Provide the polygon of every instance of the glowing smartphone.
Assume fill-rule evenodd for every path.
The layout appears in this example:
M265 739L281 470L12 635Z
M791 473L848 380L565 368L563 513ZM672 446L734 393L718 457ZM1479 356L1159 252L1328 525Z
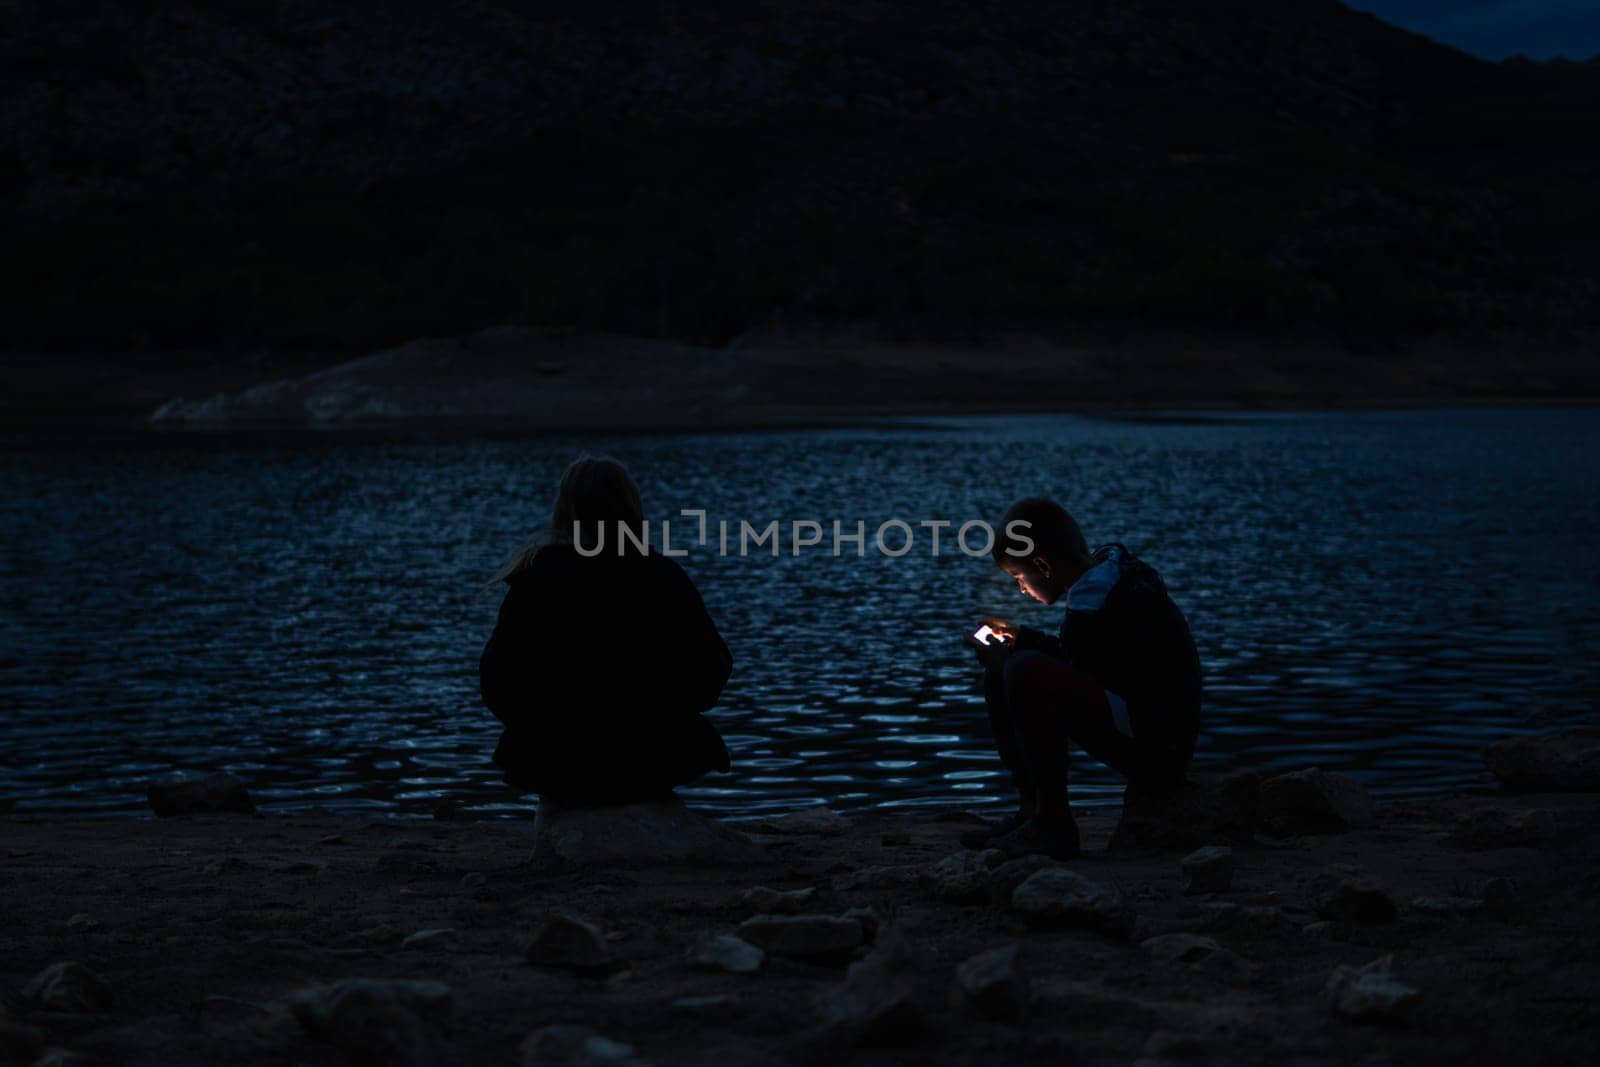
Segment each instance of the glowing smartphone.
M1007 635L997 631L987 624L983 624L971 635L981 644L990 644L990 637L994 638L994 643L1003 643L1008 639Z

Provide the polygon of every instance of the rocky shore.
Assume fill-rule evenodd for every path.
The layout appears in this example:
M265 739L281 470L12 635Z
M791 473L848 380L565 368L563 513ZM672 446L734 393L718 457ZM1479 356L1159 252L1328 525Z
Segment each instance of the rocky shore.
M958 838L980 820L969 813L807 811L766 822L713 823L676 804L540 814L538 822L368 820L330 815L261 818L226 780L152 794L170 813L208 805L222 812L152 820L72 820L6 815L0 894L0 1063L563 1064L819 1062L1316 1063L1586 1063L1600 1037L1600 792L1534 792L1374 804L1354 783L1312 769L1279 778L1193 785L1185 796L1130 795L1127 808L1079 811L1086 856L1070 863L962 849ZM1592 739L1562 748L1500 750L1497 765L1522 789L1594 788Z

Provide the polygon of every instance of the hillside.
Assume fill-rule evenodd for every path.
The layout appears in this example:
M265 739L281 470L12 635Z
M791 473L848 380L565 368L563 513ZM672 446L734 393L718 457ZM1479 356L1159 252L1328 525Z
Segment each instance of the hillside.
M1441 333L1477 338L1508 330L1575 337L1600 324L1599 67L1483 63L1329 2L1130 0L832 3L350 3L228 2L20 4L0 42L0 226L22 277L6 291L4 349L162 352L179 348L361 352L424 335L453 335L502 324L567 327L708 344L797 324L873 322L907 338L975 338L1018 325L1064 332L1155 329L1306 338L1379 347Z

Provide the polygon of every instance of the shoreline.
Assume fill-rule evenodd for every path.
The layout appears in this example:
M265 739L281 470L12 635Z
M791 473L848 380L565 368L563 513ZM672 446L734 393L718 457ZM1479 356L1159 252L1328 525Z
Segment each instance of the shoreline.
M1430 340L1378 351L1351 350L1326 342L1172 335L1077 337L1018 332L970 342L894 341L868 331L750 336L723 348L574 331L503 327L457 337L425 338L358 358L281 354L213 358L193 353L68 357L14 354L0 377L10 432L282 433L474 432L525 435L583 431L628 433L741 432L947 417L1068 414L1095 417L1306 411L1579 407L1600 405L1600 376L1590 339Z
M991 896L962 894L955 869L977 857L957 843L970 814L878 811L835 816L817 808L784 818L731 822L756 848L749 862L546 872L527 864L533 820L423 821L312 814L119 820L4 815L7 955L0 968L0 1009L47 1047L125 1064L358 1062L359 1050L298 1018L292 1002L309 987L356 977L446 984L449 1014L415 1063L517 1063L520 1043L543 1026L574 1024L633 1048L637 1063L893 1061L945 1064L1068 1058L1080 1063L1243 1062L1582 1062L1599 1035L1600 793L1444 796L1378 803L1372 827L1233 843L1233 883L1217 894L1185 895L1177 850L1125 857L1106 854L1118 809L1079 809L1086 856L1064 866L1114 892L1136 918L1130 931L1039 928ZM760 886L808 916L871 909L875 934L852 955L862 966L770 953L757 974L728 973L690 960L707 938L744 929ZM1023 1018L987 1017L947 999L964 960L1011 944L1027 989ZM618 963L591 974L529 963L524 953L539 922L569 912L596 925ZM1420 993L1402 1015L1348 1016L1330 1000L1331 975L1392 956L1393 979ZM840 1024L837 998L862 992L880 961L897 953L915 963L891 981L918 1008L885 1033ZM68 959L81 963L103 982L111 999L94 1010L42 1011L18 997L35 973Z

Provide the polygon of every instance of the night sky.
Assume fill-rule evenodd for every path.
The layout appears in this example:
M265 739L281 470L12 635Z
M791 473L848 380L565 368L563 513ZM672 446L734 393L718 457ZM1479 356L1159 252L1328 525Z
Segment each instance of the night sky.
M1345 0L1350 7L1372 12L1392 23L1484 58L1498 60L1520 53L1532 59L1547 59L1559 56L1580 60L1600 54L1600 0Z

